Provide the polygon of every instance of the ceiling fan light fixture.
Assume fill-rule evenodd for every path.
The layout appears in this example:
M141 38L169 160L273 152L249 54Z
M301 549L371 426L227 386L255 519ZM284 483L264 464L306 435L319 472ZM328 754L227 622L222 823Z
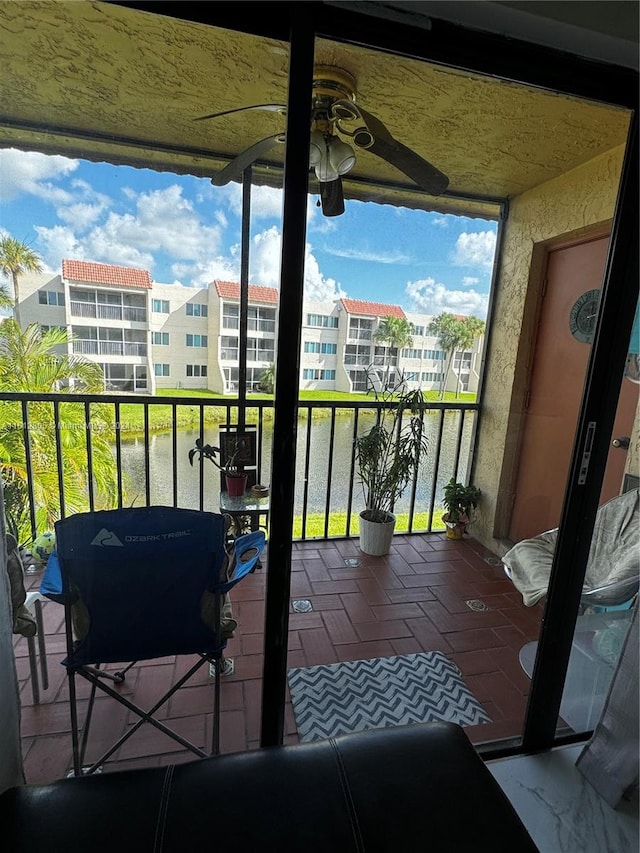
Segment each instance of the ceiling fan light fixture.
M325 155L326 145L324 137L322 133L316 130L313 130L310 135L309 166L313 167L317 166Z
M317 179L321 182L326 183L334 181L338 179L340 176L327 157L323 157L322 161L314 169Z
M355 164L356 160L355 154L351 146L334 136L329 145L329 162L338 175L343 175L350 171Z

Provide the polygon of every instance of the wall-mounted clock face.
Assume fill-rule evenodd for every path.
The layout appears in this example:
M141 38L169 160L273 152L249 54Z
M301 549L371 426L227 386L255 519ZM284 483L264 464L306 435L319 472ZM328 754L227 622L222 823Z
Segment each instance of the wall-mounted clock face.
M585 343L592 343L600 296L600 289L592 289L580 295L571 309L569 317L569 328L572 335L579 341Z

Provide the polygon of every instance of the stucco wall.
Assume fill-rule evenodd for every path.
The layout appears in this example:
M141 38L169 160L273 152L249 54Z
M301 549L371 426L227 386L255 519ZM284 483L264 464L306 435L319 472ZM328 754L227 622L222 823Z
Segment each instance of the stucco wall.
M620 146L553 180L540 185L512 200L508 219L505 225L501 269L498 281L492 335L489 349L482 420L478 441L474 482L481 488L483 496L481 518L473 525L473 536L495 552L502 555L506 547L493 537L496 510L506 449L516 440L511 416L521 405L516 377L516 364L535 245L608 220L613 216L625 146Z

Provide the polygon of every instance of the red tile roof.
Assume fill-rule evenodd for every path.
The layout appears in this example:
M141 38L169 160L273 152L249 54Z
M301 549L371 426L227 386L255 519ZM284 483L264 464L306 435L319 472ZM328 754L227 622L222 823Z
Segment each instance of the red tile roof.
M250 302L278 303L279 299L279 291L275 288L252 285L249 285L248 292ZM229 298L240 299L240 283L216 280L214 282L218 296L225 298Z
M68 281L96 284L107 286L127 287L151 289L152 283L149 271L141 269L65 259L62 263L62 277Z
M383 304L366 301L343 298L341 301L347 313L383 317L395 317L403 319L407 319L403 309L397 305Z

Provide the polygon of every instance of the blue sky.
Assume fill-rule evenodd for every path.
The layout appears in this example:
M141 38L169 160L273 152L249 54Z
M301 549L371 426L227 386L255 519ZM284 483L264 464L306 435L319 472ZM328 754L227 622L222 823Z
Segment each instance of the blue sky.
M58 274L63 257L149 269L153 281L203 287L214 279L239 280L240 260L241 186L235 182L219 189L205 179L8 149L0 150L0 230L30 245L42 259L46 269ZM446 310L485 319L497 229L495 222L347 200L344 216L323 218L315 196L309 196L305 290L309 298L330 300L341 296L402 305L405 310L434 315ZM253 284L277 287L279 278L282 192L258 186L252 193L252 228L250 258L250 279Z

